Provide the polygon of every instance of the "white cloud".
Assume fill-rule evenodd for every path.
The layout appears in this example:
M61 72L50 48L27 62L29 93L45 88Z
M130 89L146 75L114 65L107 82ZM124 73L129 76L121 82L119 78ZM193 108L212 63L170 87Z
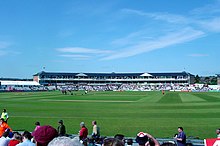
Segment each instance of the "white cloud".
M123 38L120 38L113 41L112 42L111 44L119 46L129 45L133 45L137 43L139 41L144 40L148 39L146 40L152 39L152 37L146 37L146 32L143 30L140 31L131 33L132 34L127 34L129 35Z
M220 5L208 5L204 7L196 9L187 15L182 15L158 12L154 13L150 13L137 10L129 9L122 9L122 13L131 15L132 14L142 17L145 19L151 19L154 21L163 21L166 23L159 23L159 28L155 30L154 34L151 37L147 28L143 24L142 29L135 32L131 33L124 37L115 40L110 44L114 45L114 48L117 48L117 53L109 50L96 49L77 47L58 48L57 51L65 53L61 55L64 57L77 57L76 54L80 58L88 58L94 54L102 57L101 60L109 60L122 58L129 57L143 53L155 50L160 49L174 45L183 43L187 42L209 35L209 33L220 33L220 16L218 16L219 9L218 9ZM212 9L212 12L208 13L206 17L203 17L203 12ZM205 55L203 54L191 54L193 57ZM215 13L218 15L212 15ZM81 55L83 54L86 55L86 56ZM201 15L201 17L198 16Z
M207 15L211 14L220 13L220 1L218 0L213 4L209 4L202 7L197 8L191 11L192 14L197 15L205 15L209 14Z
M165 13L148 13L136 10L128 9L123 9L123 12L135 14L142 16L148 17L153 19L156 20L164 21L173 25L178 25L185 27L189 26L192 27L198 27L207 31L216 32L216 33L220 32L220 2L216 3L218 4L212 5L207 5L203 7L193 10L189 16L184 16L175 14Z
M68 47L64 48L59 48L56 50L62 53L64 54L59 55L59 56L75 59L85 60L86 59L90 59L95 56L107 56L105 55L109 54L113 52L109 50L93 49L89 48L73 47Z
M80 53L95 54L105 54L113 52L108 50L94 49L87 48L77 47L67 47L65 48L60 48L56 49L60 52L67 53Z
M210 55L206 54L190 54L187 56L194 57L206 57Z
M202 21L198 21L198 24L203 28L211 32L215 32L216 33L220 32L220 17L216 17L218 18L209 19L211 20Z
M180 24L185 23L183 24L188 23L190 22L188 21L192 21L191 20L183 16L174 14L164 13L148 13L137 10L129 9L123 9L122 11L130 14L133 13L131 14L136 14L142 16L149 17L155 20L159 20L166 21L170 23L182 23Z
M155 41L139 42L138 44L122 50L120 50L116 53L112 55L102 58L102 60L109 60L121 58L130 57L139 54L144 53L158 49L164 48L173 45L183 43L199 38L203 36L204 36L204 32L190 28L185 28L182 30L177 31L179 32L173 32L168 34L164 36L154 40Z
M63 54L59 56L66 57L74 59L88 59L91 57L87 55L85 55L71 54Z
M121 50L114 54L106 57L102 58L102 60L110 60L119 58L130 57L139 54L167 47L172 45L179 44L194 40L199 38L205 36L209 35L209 33L220 33L220 15L215 15L209 14L209 19L203 19L203 17L198 17L198 15L188 15L188 17L180 15L165 13L147 13L142 11L130 9L123 9L123 13L133 14L148 18L155 20L165 21L169 25L165 25L165 23L161 23L161 27L160 30L170 29L168 33L164 35L160 32L153 38L149 39L145 39L145 42L139 38L149 35L141 30L135 33L132 33L123 38L118 39L112 42L113 44L117 44L126 46L126 43L131 46ZM197 10L197 13L205 11L212 9L212 13L216 13L219 12L220 5L216 6L213 5L209 5ZM194 56L201 56L205 54L194 54ZM166 27L170 25L171 27Z

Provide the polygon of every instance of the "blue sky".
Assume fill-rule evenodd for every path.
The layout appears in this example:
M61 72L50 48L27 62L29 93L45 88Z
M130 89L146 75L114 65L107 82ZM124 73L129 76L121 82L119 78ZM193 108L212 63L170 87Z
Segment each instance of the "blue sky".
M193 74L202 76L220 74L219 64L220 46L220 0L126 0L52 0L0 0L0 56L1 60L0 67L0 77L32 78L32 75L43 70L53 72L180 72L184 70Z

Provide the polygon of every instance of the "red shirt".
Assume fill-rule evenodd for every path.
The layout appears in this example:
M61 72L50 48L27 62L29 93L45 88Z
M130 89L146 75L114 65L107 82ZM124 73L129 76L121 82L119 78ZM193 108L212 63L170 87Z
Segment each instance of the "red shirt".
M79 134L80 140L83 140L87 138L88 133L88 129L86 127L82 127Z
M20 143L20 141L15 139L13 139L9 141L8 146L15 146Z

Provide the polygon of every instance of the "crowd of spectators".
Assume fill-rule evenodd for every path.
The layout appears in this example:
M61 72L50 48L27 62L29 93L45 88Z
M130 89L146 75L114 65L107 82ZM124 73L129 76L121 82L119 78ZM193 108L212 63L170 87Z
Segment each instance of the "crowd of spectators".
M185 84L175 84L167 83L161 84L163 83L157 84L145 84L129 83L125 83L123 84L83 84L63 85L59 85L41 86L43 85L37 86L0 86L0 92L7 91L12 91L10 92L17 91L50 91L54 90L67 91L77 91L81 90L92 91L160 91L164 90L169 91L184 91L201 92L205 92L214 90L219 91L220 91L220 86L216 89L215 89L208 85L204 84L191 84L193 85Z
M153 137L151 134L144 132L139 132L134 139L130 137L126 138L123 134L117 134L113 137L101 136L100 128L95 120L91 122L92 128L91 136L89 134L89 130L86 126L85 122L81 122L79 125L79 134L70 134L66 133L66 128L62 119L57 122L58 125L56 129L49 125L41 125L39 121L35 122L35 127L32 128L35 129L31 132L27 131L20 132L12 130L8 123L8 119L10 122L9 116L6 110L7 109L3 109L0 120L0 146L126 146L160 146L158 145L167 146L193 146L191 140L187 142L186 135L183 130L183 127L178 127L178 133L173 136L172 141L163 140L162 141ZM220 136L220 129L216 129L216 137L219 138ZM200 146L204 145L200 140Z
M87 91L164 91L175 91L194 92L205 92L209 91L216 90L220 91L220 88L216 89L212 89L214 88L207 86L209 85L200 85L192 84L194 85L182 84L164 84L152 85L134 84L112 84L94 85L89 85L84 84L82 85L71 85L61 86L57 86L57 89L63 91L63 90L70 91L86 90Z
M135 138L127 138L122 134L117 134L113 137L101 136L100 129L96 121L91 121L92 127L92 131L90 136L89 134L89 130L84 122L79 123L79 131L78 135L67 134L63 119L58 121L58 126L59 127L55 128L49 125L41 125L39 121L35 122L35 127L32 128L34 129L32 132L28 131L19 132L17 131L13 131L12 129L5 120L6 119L2 118L0 120L0 146L161 146L159 145L168 146L187 146L186 137L182 127L178 127L178 134L173 137L173 141L160 141L150 134L145 132L139 132ZM220 130L218 128L216 131L217 137L219 137ZM6 114L6 109L3 108L2 117ZM6 118L8 121L9 117L7 113ZM191 145L193 144L188 144L188 146Z

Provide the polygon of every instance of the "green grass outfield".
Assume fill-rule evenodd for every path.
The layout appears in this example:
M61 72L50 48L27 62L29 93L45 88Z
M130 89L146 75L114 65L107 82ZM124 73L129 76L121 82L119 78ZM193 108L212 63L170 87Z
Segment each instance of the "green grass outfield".
M67 132L71 134L78 134L79 128L80 130L79 123L83 120L85 122L89 130L89 134L91 134L92 128L91 121L96 119L101 129L101 135L106 136L112 136L118 133L133 137L140 131L148 132L155 136L155 137L164 138L172 137L177 131L177 126L182 126L188 137L189 136L197 136L202 139L207 138L216 137L215 132L216 128L220 128L220 92L195 93L183 92L167 92L163 96L161 92L90 92L86 95L82 95L84 92L74 92L74 95L64 95L57 91L52 92L31 92L9 93L0 93L0 109L6 108L10 117L9 124L13 130L27 130L32 131L35 127L34 123L39 120L42 125L51 125L56 128L58 126L57 121L63 119L67 129Z

